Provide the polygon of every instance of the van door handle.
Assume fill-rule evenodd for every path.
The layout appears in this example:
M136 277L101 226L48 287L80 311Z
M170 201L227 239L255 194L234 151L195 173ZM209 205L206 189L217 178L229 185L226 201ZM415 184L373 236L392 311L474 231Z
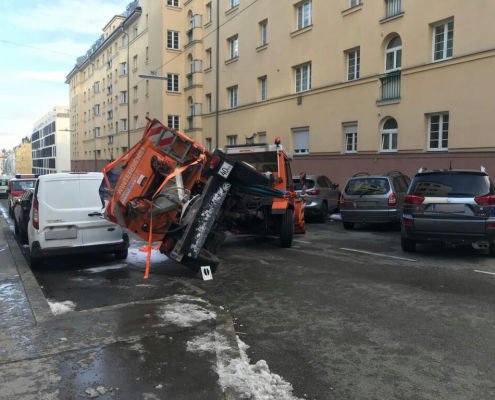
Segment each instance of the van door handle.
M92 217L97 216L101 216L103 215L99 212L92 212L94 213L89 213L88 216Z

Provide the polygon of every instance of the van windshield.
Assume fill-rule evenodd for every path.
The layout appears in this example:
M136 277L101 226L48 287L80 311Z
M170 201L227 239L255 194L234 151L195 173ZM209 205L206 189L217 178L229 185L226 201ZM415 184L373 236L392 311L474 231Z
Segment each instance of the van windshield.
M494 194L494 187L488 176L479 174L465 173L457 173L455 174L431 174L416 176L413 180L410 190L408 194L424 197L478 197Z
M383 195L389 192L390 188L390 184L387 178L375 178L369 177L371 178L357 178L349 180L347 184L345 189L345 193L349 195Z
M4 179L0 179L0 186L7 186L9 185L9 181Z
M13 181L12 184L12 191L27 191L25 190L30 189L34 188L35 184L35 180L29 180L25 181Z

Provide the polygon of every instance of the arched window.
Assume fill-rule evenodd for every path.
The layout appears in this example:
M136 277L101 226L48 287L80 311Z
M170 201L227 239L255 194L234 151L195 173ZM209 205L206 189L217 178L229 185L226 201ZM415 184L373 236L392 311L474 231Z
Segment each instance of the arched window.
M382 128L381 143L381 152L397 152L398 130L398 126L397 121L393 118L388 118L384 123Z
M385 57L385 71L387 72L399 69L401 68L402 60L402 42L400 36L394 36L389 42L387 46Z

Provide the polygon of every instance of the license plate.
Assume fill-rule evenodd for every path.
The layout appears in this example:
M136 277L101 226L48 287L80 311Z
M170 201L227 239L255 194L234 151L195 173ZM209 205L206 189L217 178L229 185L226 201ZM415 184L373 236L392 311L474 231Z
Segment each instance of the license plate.
M439 213L464 213L465 211L465 205L463 204L433 204L432 207L432 211Z
M226 162L225 161L219 170L218 174L224 178L226 179L230 174L233 168L233 166Z

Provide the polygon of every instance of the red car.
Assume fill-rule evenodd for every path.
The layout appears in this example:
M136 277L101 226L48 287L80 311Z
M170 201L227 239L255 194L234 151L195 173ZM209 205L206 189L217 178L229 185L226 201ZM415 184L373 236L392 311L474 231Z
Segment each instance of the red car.
M30 189L34 189L36 181L36 178L22 178L18 179L14 179L10 180L8 192L8 202L9 214L13 217L14 210L15 204L18 200L20 200L26 190Z

